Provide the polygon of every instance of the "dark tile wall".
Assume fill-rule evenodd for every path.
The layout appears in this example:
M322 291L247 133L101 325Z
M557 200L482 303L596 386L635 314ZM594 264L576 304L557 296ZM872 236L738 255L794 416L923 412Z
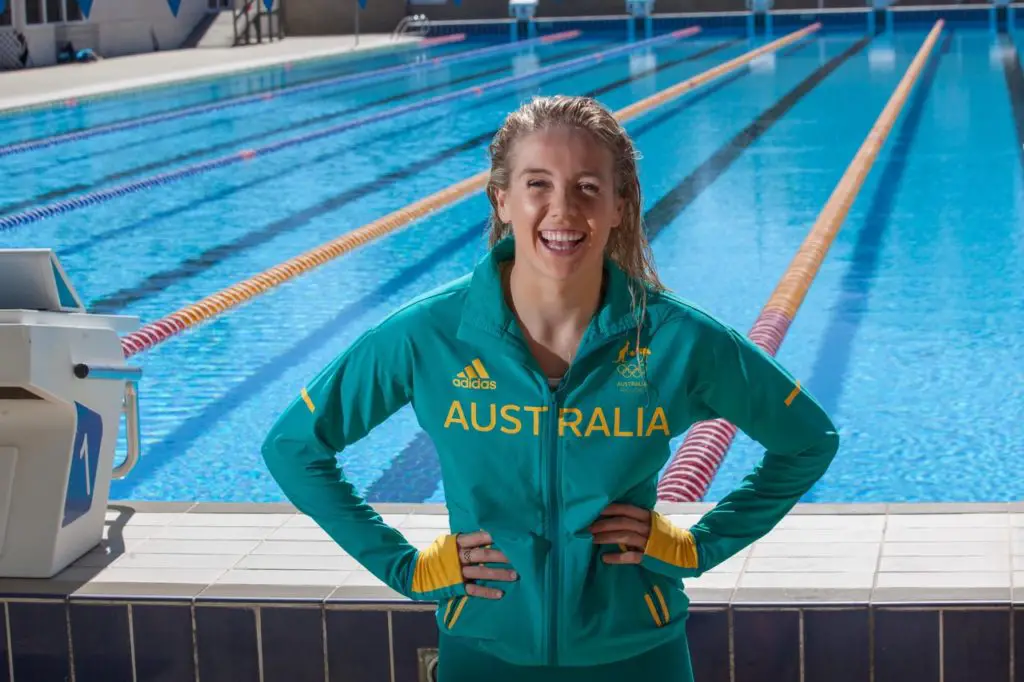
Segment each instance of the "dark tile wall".
M192 610L189 602L174 604L132 604L132 623L134 638L135 663L138 680L150 682L193 682L195 675Z
M293 682L297 680L321 680L325 678L324 645L324 623L322 609L319 603L307 606L293 607L261 607L260 614L261 650L263 670L263 682Z
M808 610L804 612L804 658L805 682L862 682L870 679L870 613L867 607L853 609L831 610L824 609Z
M376 682L394 677L395 682L419 682L418 651L437 648L438 635L432 612L419 605L355 602L260 603L191 601L145 602L11 598L0 604L0 682L35 682L70 679L73 664L76 682L116 682L135 679L150 682L191 682L197 669L203 682L262 680L266 682ZM690 614L687 626L696 682L852 682L1010 682L1012 665L1016 665L1016 679L1024 679L1024 607L1012 609L1010 605L835 605L697 605Z
M796 610L766 609L752 609L740 608L733 611L733 633L735 664L735 682L759 682L767 679L776 682L800 682L800 612Z
M10 677L9 673L10 667L10 659L8 655L6 621L7 623L6 609L0 606L0 682L10 682Z
M390 679L391 659L389 625L389 613L382 611L328 609L326 613L326 626L330 682L370 682Z
M108 682L133 682L132 661L132 639L129 634L129 609L127 605L98 604L86 602L74 602L69 605L72 650L76 653L74 660L75 680L104 680Z

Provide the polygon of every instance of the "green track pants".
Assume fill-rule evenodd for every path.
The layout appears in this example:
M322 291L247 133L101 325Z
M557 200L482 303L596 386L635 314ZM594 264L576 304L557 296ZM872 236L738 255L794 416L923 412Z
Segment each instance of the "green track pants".
M630 659L600 666L563 668L515 666L484 654L460 642L458 638L442 634L439 642L437 682L672 682L694 682L689 652L685 637Z

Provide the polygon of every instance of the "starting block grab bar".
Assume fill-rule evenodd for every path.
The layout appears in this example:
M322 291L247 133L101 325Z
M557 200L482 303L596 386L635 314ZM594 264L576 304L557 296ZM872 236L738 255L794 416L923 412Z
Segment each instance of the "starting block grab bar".
M78 363L73 366L73 373L77 379L110 380L125 382L124 396L122 408L125 416L127 441L126 448L126 459L121 463L112 469L112 478L118 480L125 478L136 465L141 455L141 434L139 426L139 409L137 385L142 376L142 369L134 366L96 365Z

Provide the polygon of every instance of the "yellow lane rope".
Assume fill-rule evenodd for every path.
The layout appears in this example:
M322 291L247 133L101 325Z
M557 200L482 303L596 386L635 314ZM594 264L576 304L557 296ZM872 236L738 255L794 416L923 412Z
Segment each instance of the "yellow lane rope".
M764 311L779 311L792 320L803 301L838 231L845 219L892 128L943 29L944 21L940 19L936 22L855 156L833 191L806 238L764 307Z
M770 355L776 354L837 233L845 219L940 35L945 22L939 20L935 24L824 206L799 249L748 334L749 338ZM723 461L737 431L735 426L723 419L714 419L695 424L673 456L658 485L658 500L673 502L697 502L703 499ZM785 401L788 406L802 389L798 382Z

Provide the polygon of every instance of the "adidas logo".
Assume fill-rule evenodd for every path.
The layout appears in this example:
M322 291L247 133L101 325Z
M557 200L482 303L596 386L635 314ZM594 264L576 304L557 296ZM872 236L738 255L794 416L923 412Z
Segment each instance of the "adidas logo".
M490 378L488 373L479 359L474 359L464 370L458 373L451 383L457 387L471 389L492 390L496 390L496 382Z

